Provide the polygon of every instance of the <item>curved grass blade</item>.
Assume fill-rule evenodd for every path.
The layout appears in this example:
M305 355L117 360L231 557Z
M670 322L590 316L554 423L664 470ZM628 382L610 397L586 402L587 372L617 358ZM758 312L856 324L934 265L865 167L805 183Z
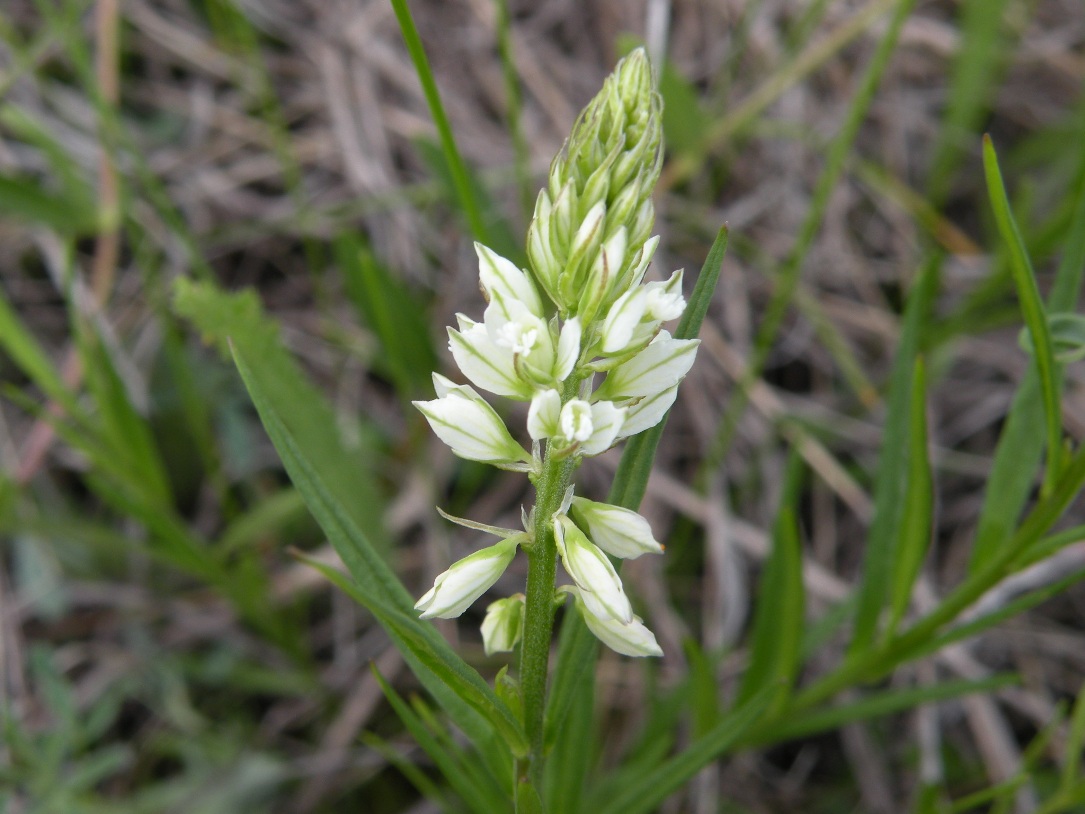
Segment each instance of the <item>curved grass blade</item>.
M1009 250L1011 270L1020 301L1023 317L1031 338L1044 409L1047 443L1047 463L1044 476L1044 493L1050 492L1061 468L1062 448L1062 428L1059 379L1060 374L1055 362L1049 326L1029 257L1009 204L992 140L985 134L983 141L984 167L989 196L999 231Z
M391 0L392 6L431 113L461 206L476 240L488 245L490 237L483 218L481 208L473 193L466 166L458 149L448 120L421 40L409 9L405 0Z

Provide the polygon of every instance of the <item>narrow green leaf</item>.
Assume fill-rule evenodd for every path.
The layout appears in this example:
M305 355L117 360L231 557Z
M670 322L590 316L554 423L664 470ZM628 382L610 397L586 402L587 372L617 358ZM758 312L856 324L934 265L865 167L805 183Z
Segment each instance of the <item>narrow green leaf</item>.
M1017 683L1019 679L1014 675L999 675L978 680L958 680L927 686L888 691L872 695L861 700L827 708L820 708L807 712L789 713L776 723L760 728L748 739L743 739L743 746L761 746L809 736L821 732L837 729L847 724L908 710L921 704L942 701L970 694L990 692Z
M875 474L874 515L868 537L851 649L853 653L867 648L876 638L882 612L890 592L890 582L897 556L896 545L906 499L908 474L906 459L913 369L920 347L920 340L934 294L937 280L936 265L933 260L922 270L909 295L899 345L893 362L885 427L877 469Z
M736 704L741 705L748 702L764 688L773 687L773 696L769 711L780 710L787 700L798 670L804 624L804 590L802 576L802 551L795 509L799 498L802 468L801 459L793 454L788 466L785 485L773 533L772 548L763 570L753 629L750 662L739 688Z
M943 109L945 113L930 166L929 195L936 207L941 207L952 188L955 172L966 149L972 149L976 132L986 114L1003 72L1013 52L1005 19L1008 0L966 0L960 5L958 42L950 71L948 95Z
M1062 440L1062 428L1059 371L1055 362L1049 326L1028 254L1012 213L1006 193L993 144L989 136L985 135L983 143L984 168L990 200L1001 235L1010 251L1010 263L1024 319L1032 341L1044 409L1047 443L1047 465L1045 469L1044 488L1049 491L1061 468Z
M406 0L390 0L408 51L420 82L440 139L442 148L462 210L467 218L475 239L488 245L490 239L479 204L473 193L466 166L456 145L450 124L445 113L430 65Z
M585 807L596 814L645 814L656 810L660 803L686 783L705 766L730 749L746 735L754 724L761 718L773 695L773 688L766 687L746 703L734 709L706 734L681 753L636 776L630 778L605 800L594 800L595 805Z
M489 736L489 726L495 726L514 750L525 747L521 728L480 675L457 655L431 624L418 619L413 599L376 548L373 537L382 529L382 514L372 474L359 451L348 449L339 433L336 416L321 394L311 386L278 340L277 326L263 315L254 293L226 294L207 284L180 279L176 284L175 308L223 347L231 339L234 358L263 423L291 478L357 584L352 594L369 609L388 630L416 674L462 730L478 744Z
M634 510L638 508L646 490L652 464L666 421L666 416L658 425L633 437L627 443L608 496L609 503ZM563 687L576 688L578 680L571 677L595 663L594 655L596 642L577 613L566 615L562 628L580 628L565 654L559 653L554 674L555 691L548 699L547 726L559 726L567 713L575 690L565 691ZM728 230L725 224L719 231L707 255L685 310L674 335L680 339L696 338L711 302L727 248Z
M1009 541L1031 492L1042 456L1045 442L1044 404L1041 397L1036 366L1030 365L1016 392L1000 437L986 487L984 501L978 521L969 568L971 573L977 571ZM1080 172L1072 217L1065 233L1067 244L1049 296L1049 314L1075 311L1085 273L1085 172Z
M1065 761L1062 767L1060 783L1060 789L1063 794L1068 794L1081 774L1081 763L1082 757L1085 753L1085 683L1077 696L1072 713L1070 728L1065 747Z
M911 393L911 407L909 423L908 475L903 516L901 521L896 560L892 576L892 595L887 635L892 636L906 612L914 584L918 576L931 541L933 516L934 485L928 453L928 438L926 408L926 375L924 361L920 356L915 362Z
M660 423L629 440L623 453L608 499L610 503L635 510L643 499L656 449L661 438L667 421L666 416ZM722 266L727 247L728 230L725 224L719 231L709 251L685 310L674 334L675 338L682 339L696 338L708 309Z
M417 743L428 754L449 784L472 811L482 814L503 814L508 811L510 801L499 788L477 782L477 776L469 770L470 757L455 751L436 737L424 721L384 678L374 664L371 669L385 697Z
M379 369L393 381L402 398L409 400L431 386L429 371L438 369L438 359L431 336L426 308L420 306L415 296L381 264L356 235L345 233L336 240L335 248L338 265L344 277L346 291L359 313L372 330L380 343L381 353L373 360Z
M0 289L0 347L35 385L50 399L62 406L69 415L81 416L82 412L77 403L75 394L64 384L59 372L32 334L27 330Z

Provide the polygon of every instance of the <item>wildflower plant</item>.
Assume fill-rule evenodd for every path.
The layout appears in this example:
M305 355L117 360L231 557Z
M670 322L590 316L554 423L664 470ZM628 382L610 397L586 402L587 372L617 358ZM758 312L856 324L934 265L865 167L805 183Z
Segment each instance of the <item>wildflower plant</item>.
M661 656L657 640L636 616L609 557L630 558L663 551L645 520L634 512L575 496L571 477L584 458L601 454L626 438L658 424L675 400L677 387L692 365L699 340L675 340L662 326L682 315L681 269L662 282L643 282L659 239L650 235L655 216L651 194L659 175L662 156L661 105L643 49L624 59L580 116L567 143L551 165L547 186L539 193L528 235L528 270L476 243L481 291L487 303L481 322L459 313L457 328L449 328L449 348L463 375L480 390L529 404L526 432L532 442L530 451L516 441L498 414L473 387L433 374L438 399L415 403L438 436L460 457L526 473L536 487L537 505L524 515L523 530L490 528L454 517L452 521L502 537L502 541L453 564L415 605L424 617L458 617L497 581L520 546L530 561L526 600L503 600L490 605L483 627L486 652L510 651L525 634L533 642L524 654L523 674L529 675L541 649L544 671L554 603L571 594L589 629L611 648L628 656ZM555 592L556 561L559 557L572 582Z

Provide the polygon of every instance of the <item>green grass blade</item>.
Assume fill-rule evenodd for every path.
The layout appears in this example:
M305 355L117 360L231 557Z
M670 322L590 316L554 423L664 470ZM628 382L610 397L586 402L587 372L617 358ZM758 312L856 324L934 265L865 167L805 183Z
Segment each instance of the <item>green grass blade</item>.
M666 424L665 418L654 427L632 438L627 444L607 500L613 504L636 510L644 495L656 449ZM718 280L727 246L728 232L726 224L717 234L703 265L685 311L674 334L677 339L691 339L697 336L712 298Z
M726 455L742 414L748 403L750 390L761 373L784 318L792 304L806 258L823 221L832 194L843 172L858 133L872 102L881 78L894 52L904 23L915 4L915 0L898 0L888 28L864 73L840 130L827 149L825 165L818 178L807 215L777 277L772 296L759 326L750 363L737 391L728 404L706 457L705 468L714 468Z
M1040 465L1045 441L1044 407L1036 366L1030 366L1015 395L997 446L977 527L970 563L970 571L977 570L1011 538L1017 521L1030 496L1036 473ZM1077 183L1076 198L1070 222L1065 232L1067 244L1049 296L1048 309L1051 314L1073 312L1079 297L1085 272L1085 172L1081 172Z
M936 266L934 260L922 270L909 295L900 340L892 370L886 419L881 451L875 476L874 515L869 533L855 619L852 653L868 647L876 637L882 611L889 596L890 582L897 556L896 545L907 493L907 472L908 429L911 399L912 376L923 328L934 296L937 279Z
M1071 718L1069 734L1066 741L1065 758L1060 779L1060 789L1063 794L1068 794L1080 776L1081 768L1081 757L1085 752L1085 684L1077 695Z
M928 437L926 407L926 374L923 360L920 356L915 362L911 393L911 406L909 422L908 461L908 476L895 565L893 569L890 614L887 635L891 636L906 613L913 587L929 548L932 535L934 490L933 478L928 453Z
M442 148L460 204L475 239L489 246L490 236L486 227L481 208L473 193L466 166L458 149L448 120L422 43L408 6L406 0L390 0L411 59L420 82L435 125L437 129Z
M960 35L952 66L944 118L930 167L929 194L935 205L940 207L949 193L955 170L981 123L996 90L1004 67L1013 52L1008 46L1005 16L1008 0L963 0L960 15Z
M746 703L730 712L704 736L696 740L689 748L652 768L627 779L605 800L598 800L585 808L598 814L646 814L656 810L660 803L686 783L704 767L734 746L762 716L773 696L772 687L766 687Z
M1009 204L993 144L989 136L985 136L983 143L984 168L990 200L999 231L1010 252L1010 263L1025 323L1032 341L1033 353L1038 373L1045 418L1047 445L1047 461L1044 478L1044 489L1049 492L1061 469L1062 443L1062 428L1059 371L1055 362L1049 326L1029 257Z
M381 353L374 361L382 367L381 371L391 379L403 399L409 400L431 387L429 371L437 369L439 365L430 330L427 309L420 307L416 297L380 263L354 234L343 234L336 240L335 249L338 265L343 275L347 294L380 343Z
M346 449L338 433L336 416L321 394L311 386L279 342L275 324L263 315L254 293L226 294L211 286L180 279L176 285L175 309L222 345L229 336L238 368L267 431L296 487L353 577L356 589L353 593L387 629L420 679L446 710L459 710L453 719L473 740L489 738L489 724L497 728L514 749L523 746L523 734L519 726L480 675L457 655L433 626L418 619L413 599L385 561L372 536L382 528L379 494L373 483L373 473L363 465L362 451Z
M434 763L449 784L475 814L503 814L508 810L510 801L500 788L480 781L478 775L470 769L471 757L456 752L434 735L426 723L381 675L374 664L371 669L385 697L410 733Z
M0 347L45 396L63 407L68 414L74 417L84 416L75 395L64 383L62 377L44 350L18 317L17 313L0 290Z
M978 680L964 680L950 681L934 685L882 692L855 702L798 713L789 713L779 722L756 731L748 740L743 739L743 746L760 746L782 742L840 728L846 724L900 712L922 704L942 701L975 693L986 693L1017 683L1019 679L1014 675L1000 675Z
M802 575L802 550L796 514L800 491L802 468L799 457L792 455L773 533L772 549L763 569L760 592L757 599L749 663L738 692L736 704L741 705L750 701L762 688L773 687L773 697L769 709L775 712L786 703L798 671L803 636L805 599Z

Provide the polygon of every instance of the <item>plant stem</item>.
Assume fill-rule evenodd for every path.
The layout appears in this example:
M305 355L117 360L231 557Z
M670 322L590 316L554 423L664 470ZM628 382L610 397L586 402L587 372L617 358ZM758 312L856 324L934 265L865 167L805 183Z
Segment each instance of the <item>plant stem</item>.
M531 750L528 761L520 766L520 780L529 774L537 787L541 776L546 688L554 613L554 593L557 553L551 516L559 509L576 465L575 455L557 459L549 447L545 455L542 470L536 481L536 503L534 511L534 542L524 547L529 563L527 579L524 628L521 651L520 680L524 714L524 724ZM575 395L577 382L570 380L562 399L563 404Z

